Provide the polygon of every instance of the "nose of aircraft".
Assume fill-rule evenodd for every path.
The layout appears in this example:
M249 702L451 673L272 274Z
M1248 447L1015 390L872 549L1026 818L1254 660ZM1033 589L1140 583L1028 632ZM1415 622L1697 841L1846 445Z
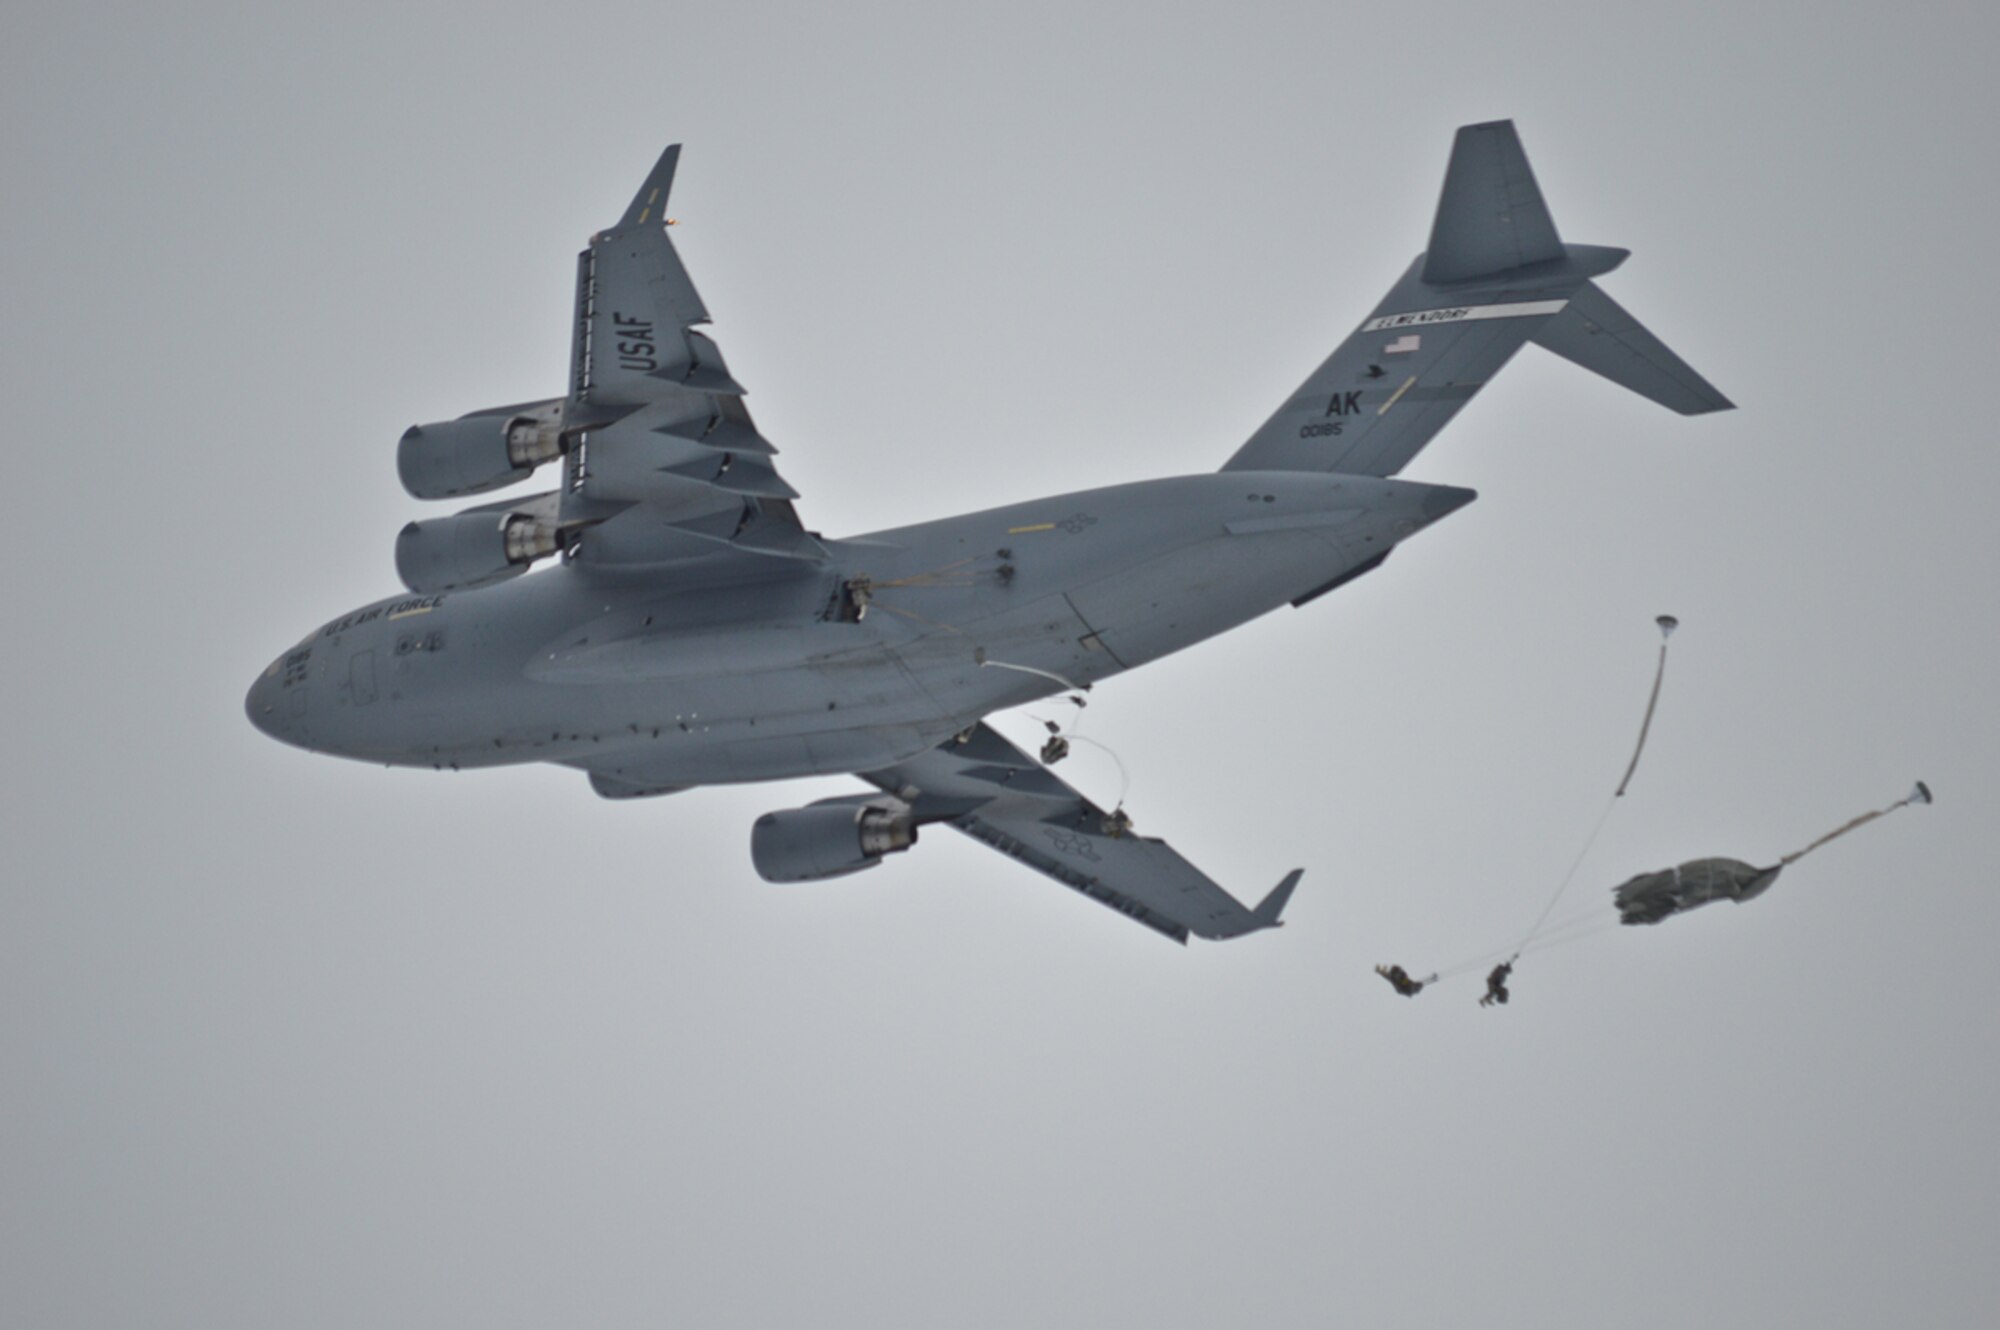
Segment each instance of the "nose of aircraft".
M266 670L252 683L245 697L245 711L249 720L258 730L274 737L281 737L278 726L282 716L279 707L277 682L271 670Z
M245 697L245 713L251 724L269 737L296 745L304 744L302 706L303 696L291 696L302 688L302 684L288 690L282 683L283 662L281 658L262 672L251 685Z

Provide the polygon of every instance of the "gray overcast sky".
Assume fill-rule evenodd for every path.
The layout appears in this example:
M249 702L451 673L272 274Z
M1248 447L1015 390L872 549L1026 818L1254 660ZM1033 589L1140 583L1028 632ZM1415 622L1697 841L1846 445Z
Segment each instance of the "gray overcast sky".
M1994 938L1999 937L1992 428L1997 19L1978 5L1607 4L7 6L0 18L0 338L14 455L0 907L0 1324L27 1326L1209 1325L1370 1320L1494 1325L1987 1325L2000 1298ZM663 143L684 140L675 234L811 524L840 535L1096 483L1213 469L1371 305L1423 243L1454 126L1515 117L1564 237L1635 251L1605 286L1742 406L1726 416L1682 420L1530 347L1409 472L1483 495L1367 580L1101 688L1088 727L1131 768L1133 813L1244 897L1308 867L1283 933L1181 950L970 843L942 834L864 878L795 890L755 880L746 835L756 814L847 788L832 781L611 806L556 769L434 776L307 757L252 732L240 696L271 654L332 613L394 590L395 439L409 423L560 391L575 249L616 215ZM1504 1013L1477 1010L1474 979L1400 1002L1368 967L1446 964L1506 942L1535 914L1615 783L1643 703L1661 610L1684 618L1647 764L1578 878L1577 902L1636 871L1707 853L1766 860L1927 777L1940 795L1798 865L1768 898L1531 957ZM1106 798L1116 773L1084 749L1065 770Z

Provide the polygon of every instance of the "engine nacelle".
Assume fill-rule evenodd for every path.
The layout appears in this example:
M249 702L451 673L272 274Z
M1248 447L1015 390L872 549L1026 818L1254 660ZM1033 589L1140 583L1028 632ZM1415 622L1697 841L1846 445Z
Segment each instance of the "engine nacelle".
M446 422L412 426L399 441L397 460L399 475L408 493L423 500L460 497L500 488L525 479L540 465L561 455L562 399L489 409Z
M477 510L448 517L409 522L397 536L395 555L398 574L410 590L425 594L468 589L500 581L523 572L536 560L556 552L560 548L555 525L522 512Z
M783 883L821 880L857 872L877 865L885 854L905 851L917 841L917 828L905 809L892 809L853 800L834 800L802 808L769 813L757 819L753 827L751 851L755 869L766 881Z

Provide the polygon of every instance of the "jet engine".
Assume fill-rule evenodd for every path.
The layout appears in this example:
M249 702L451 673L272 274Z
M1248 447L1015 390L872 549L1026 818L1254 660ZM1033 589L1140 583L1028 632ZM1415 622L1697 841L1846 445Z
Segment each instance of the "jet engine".
M412 426L399 441L397 463L401 481L412 496L422 499L452 498L484 492L518 482L561 453L562 398L548 401L493 408L469 414L454 421Z
M464 512L453 516L409 522L397 536L395 555L398 574L410 590L425 594L468 589L493 583L522 573L534 562L559 550L557 526L534 514L502 508Z
M863 799L838 799L763 815L753 825L751 853L758 875L771 882L815 881L845 875L876 866L885 854L905 851L917 841L917 827L906 809L867 802Z

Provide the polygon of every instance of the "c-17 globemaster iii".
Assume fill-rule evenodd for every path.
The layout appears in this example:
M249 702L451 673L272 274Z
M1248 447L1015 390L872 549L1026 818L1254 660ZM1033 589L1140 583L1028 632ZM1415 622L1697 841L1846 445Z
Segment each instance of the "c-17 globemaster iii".
M276 659L249 690L247 712L259 730L310 750L391 764L460 769L543 761L578 768L607 799L661 795L695 786L854 772L872 789L757 819L751 858L768 881L813 881L872 867L942 822L1172 938L1229 938L1275 926L1301 874L1293 870L1253 908L1238 901L1160 840L1136 834L1121 808L1106 812L983 722L987 714L1097 683L1284 606L1305 603L1380 566L1397 544L1473 500L1472 490L1392 478L1525 341L1538 344L1686 415L1731 405L1596 285L1628 252L1560 240L1510 121L1458 130L1428 246L1357 329L1214 474L1142 480L837 540L806 528L718 348L701 330L710 317L667 236L665 209L680 150L669 146L615 226L594 236L579 257L567 392L410 428L398 446L401 481L420 500L460 498L506 487L553 463L559 487L408 524L395 543L406 592L335 618Z

